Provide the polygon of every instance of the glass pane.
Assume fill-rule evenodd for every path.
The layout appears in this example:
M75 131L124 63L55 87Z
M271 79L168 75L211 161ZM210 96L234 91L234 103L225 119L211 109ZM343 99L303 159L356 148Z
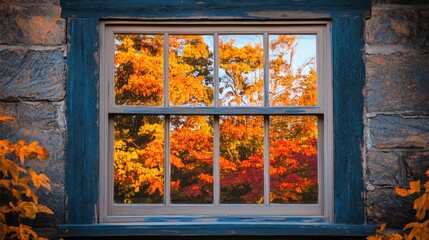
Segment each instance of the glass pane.
M149 116L136 115L132 116L115 116L114 121L114 203L163 203L164 187L164 118L161 116Z
M264 139L263 120L263 116L220 116L220 123L220 199L220 203L231 203L236 204L240 203L249 204L262 204L264 194L263 185L264 187L263 166L264 162L263 157L263 143Z
M270 203L296 203L309 204L318 202L318 159L317 146L318 140L317 121L317 117L313 116L271 116L270 119L270 197Z
M115 103L119 105L134 105L157 106L163 105L163 35L129 34L115 34L115 41L114 64L115 74L114 95Z
M269 64L270 74L269 81L269 100L271 106L317 106L318 96L316 64L316 35L269 35Z
M171 35L169 38L169 97L170 105L175 106L209 106L213 105L213 96L214 92L213 77L213 36L207 35Z
M219 78L220 82L219 89L219 106L263 106L263 88L264 84L263 77L263 66L264 62L262 42L263 42L263 35L221 35L219 38Z
M202 203L212 203L213 201L213 117L211 116L171 116L170 139L170 152L171 174L171 203L193 204Z

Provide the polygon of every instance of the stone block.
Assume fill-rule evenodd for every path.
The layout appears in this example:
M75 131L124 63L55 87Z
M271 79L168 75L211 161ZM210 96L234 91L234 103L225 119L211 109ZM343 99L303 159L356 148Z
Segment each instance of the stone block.
M407 183L410 181L421 180L422 184L423 183L429 180L429 178L426 174L426 171L429 170L429 152L427 151L419 151L415 152L408 152L404 161L407 168Z
M26 141L28 144L34 141L38 141L40 145L48 149L50 156L47 160L42 161L38 160L26 160L26 166L33 168L37 173L43 173L49 177L51 181L51 191L44 189L39 189L37 193L40 203L46 205L54 211L56 215L42 215L30 224L36 226L58 226L58 224L64 223L65 179L65 159L66 137L64 102L60 103L50 103L46 102L16 103L10 102L8 103L0 103L0 115L6 115L14 117L20 122L16 123L0 123L0 139L7 139L14 143L21 139Z
M53 215L43 214L38 214L35 220L28 221L29 225L36 228L39 227L57 227L61 224L64 224L65 200L65 189L64 185L51 184L51 191L39 190L37 194L39 198L39 203L44 205L50 208L54 213Z
M398 150L390 151L370 150L367 154L367 174L369 183L374 186L392 187L397 186L404 187L408 187L410 181L421 180L423 183L429 180L425 173L428 168L429 170L429 151Z
M374 7L372 9L371 18L366 23L366 40L368 44L410 44L422 46L429 46L429 5L420 5L413 7L414 6L400 7L395 6L389 7L390 6Z
M26 127L24 126L34 127L40 129L58 129L62 131L66 131L65 114L65 103L63 102L58 103L40 102L2 102L0 105L0 114L6 115L15 117L18 121L17 127ZM21 130L23 136L29 136L37 133L31 131L27 132L23 130ZM5 133L8 131L0 133L0 134Z
M66 62L60 49L55 50L45 51L6 50L0 51L0 100L9 101L35 100L50 101L61 101L65 96Z
M0 44L13 45L31 45L54 46L61 45L66 43L66 21L60 17L61 10L60 6L54 5L16 5L2 4L0 7L0 28L2 32L0 35Z
M59 0L0 0L0 3L5 4L15 5L24 4L37 4L41 5L52 4L59 5Z
M369 224L374 224L379 225L386 222L388 228L398 228L402 229L406 224L412 221L415 221L415 213L413 209L413 202L414 198L413 196L405 197L401 197L395 194L394 188L377 188L373 191L367 192L367 220Z
M428 3L427 0L374 0L372 1L373 5L384 4L402 4L406 5L417 4L426 4Z
M429 149L429 117L416 117L378 115L368 120L368 126L369 132L368 141L369 149L375 148L380 149Z
M403 54L395 54L391 55L369 55L366 59L367 83L366 87L367 91L366 103L368 112L412 111L416 112L420 111L425 112L429 112L429 96L428 92L429 88L429 55L424 55L414 56Z
M368 179L372 185L393 186L397 185L398 163L398 157L396 153L392 152L372 151L368 151L367 158L367 163Z

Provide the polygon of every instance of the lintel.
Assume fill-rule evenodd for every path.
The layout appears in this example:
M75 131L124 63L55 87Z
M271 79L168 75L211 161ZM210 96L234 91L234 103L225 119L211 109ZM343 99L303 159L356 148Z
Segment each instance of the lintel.
M210 0L203 0L197 1L185 0L181 1L175 0L160 0L156 1L138 0L117 1L113 0L61 0L62 13L62 17L97 18L108 17L119 18L160 19L217 19L283 19L325 19L337 17L350 17L361 16L368 17L370 12L371 0L339 0L335 1L317 0L295 1L297 0L276 0L266 1L256 0L238 1L230 0L226 1Z

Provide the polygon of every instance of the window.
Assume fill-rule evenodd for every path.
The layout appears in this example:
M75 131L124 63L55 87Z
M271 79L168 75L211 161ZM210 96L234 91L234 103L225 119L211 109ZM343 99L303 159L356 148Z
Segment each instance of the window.
M163 236L229 236L234 235L261 236L261 240L269 236L330 236L368 236L375 232L375 226L365 224L365 211L362 152L364 127L363 120L364 100L362 92L365 86L364 35L365 18L370 16L371 0L354 1L350 0L326 1L264 1L248 0L244 5L242 1L226 1L219 5L212 1L131 1L126 4L119 4L112 0L97 0L91 1L61 0L61 15L67 19L69 51L67 57L68 64L67 97L67 143L66 194L66 224L59 227L60 237ZM318 162L324 165L317 170L323 175L323 187L319 178L319 194L324 193L320 207L322 213L316 217L302 216L302 208L298 213L288 212L292 217L254 215L240 218L216 216L201 219L201 215L186 218L182 215L159 215L155 218L135 210L143 204L112 204L113 192L108 196L106 183L110 182L108 173L113 176L113 169L107 169L108 148L99 150L108 143L108 136L99 136L107 134L108 120L118 114L108 109L108 91L106 78L114 79L112 62L109 78L106 68L106 28L120 26L119 33L124 33L125 26L163 26L167 24L154 24L164 20L168 21L170 27L181 27L193 25L204 35L215 34L201 31L210 26L234 26L222 21L235 21L237 30L246 26L259 28L280 25L285 29L310 25L326 27L326 36L317 34L327 41L317 50L326 51L326 55L317 53L318 95L318 104L322 108L321 96L327 91L322 89L324 79L332 79L332 95L332 114L327 111L307 115L314 116L323 121L323 125L332 123L333 131L319 132L318 142L324 144L319 150ZM299 115L300 108L290 107L286 115ZM324 70L332 70L332 77L322 77ZM108 19L130 19L127 23L118 21L107 22ZM149 32L132 28L128 33ZM254 34L269 31L264 29L250 32ZM137 18L142 22L134 24L130 21ZM295 35L304 34L303 30L296 30ZM114 35L109 48L114 49ZM115 217L118 222L135 221L127 223L115 224ZM249 115L258 113L249 112L254 108L247 107ZM193 107L196 112L206 107ZM136 106L121 106L125 110ZM291 20L291 24L277 22ZM293 33L283 29L282 34ZM304 25L296 20L307 21ZM193 34L181 32L176 35ZM156 114L169 115L175 112ZM138 115L148 113L141 110ZM201 23L204 18L209 24ZM238 30L230 34L240 34ZM330 151L332 158L326 157ZM332 53L332 65L329 57Z
M235 23L131 23L105 22L102 34L102 62L100 86L100 190L101 222L143 221L147 218L177 216L264 216L317 218L323 221L332 221L333 203L333 173L332 82L329 27L329 22L295 23L274 22L261 24L249 22Z

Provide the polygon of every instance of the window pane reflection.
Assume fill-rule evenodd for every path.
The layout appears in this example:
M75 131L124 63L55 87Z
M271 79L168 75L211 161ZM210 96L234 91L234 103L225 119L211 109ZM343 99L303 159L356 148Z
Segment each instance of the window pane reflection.
M221 35L219 38L219 77L220 81L219 92L219 106L263 106L263 74L263 39L263 35Z
M213 105L213 96L214 92L213 81L213 36L207 35L171 35L169 39L169 95L170 105L175 106L209 106Z
M263 203L263 198L264 194L263 187L264 182L263 175L264 164L263 155L263 143L264 139L263 120L263 116L220 116L220 123L220 203L232 203L259 204Z
M114 68L115 72L114 81L114 95L115 103L119 105L132 105L159 106L163 104L163 50L163 35L133 34L115 34Z
M170 188L171 186L171 203L185 203L187 204L208 203L213 203L213 116L171 116L170 139L170 149L171 179Z
M271 106L313 106L317 105L318 97L316 65L316 35L269 35L269 64L270 74L269 81L269 100Z
M114 148L113 152L114 158L114 203L163 203L164 187L164 118L161 116L149 116L136 115L132 116L114 116Z
M271 116L270 121L270 201L272 203L298 203L309 204L318 202L318 159L317 144L318 140L317 123L317 117L311 116Z

